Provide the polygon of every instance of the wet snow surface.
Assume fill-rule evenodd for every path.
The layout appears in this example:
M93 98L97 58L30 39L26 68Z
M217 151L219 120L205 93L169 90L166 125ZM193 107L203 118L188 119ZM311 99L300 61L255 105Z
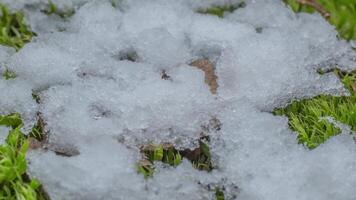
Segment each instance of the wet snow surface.
M226 188L225 196L242 200L316 200L356 200L356 146L351 135L341 134L332 138L311 152L297 143L295 134L288 128L286 117L273 116L270 112L275 107L285 105L293 99L314 96L321 93L340 95L345 94L342 84L333 74L320 75L315 72L319 68L328 68L336 65L345 70L356 69L355 55L347 43L336 38L337 32L319 15L295 14L279 1L247 1L246 6L222 18L196 13L198 9L230 2L221 0L126 0L119 2L116 8L108 1L90 1L86 0L68 1L53 1L61 9L75 8L76 13L70 18L64 20L55 15L47 16L40 11L47 1L33 0L2 0L14 9L24 9L32 29L39 35L18 52L2 47L0 53L3 71L5 65L19 76L12 80L0 80L0 102L1 114L20 112L29 128L36 120L36 113L40 112L45 120L50 144L73 148L80 154L70 157L60 156L51 151L34 150L29 153L29 172L41 181L53 199L93 200L102 199L108 200L169 199L186 200L213 199L213 192L208 190L208 185ZM139 147L144 144L170 142L181 148L193 148L202 131L202 127L213 118L219 119L222 125L220 131L210 133L212 155L217 168L210 172L198 171L186 160L177 168L158 165L153 177L146 180L136 172L136 163L140 158ZM204 71L188 65L200 58L207 58L214 64L218 83L217 94L212 94L204 80ZM30 94L34 91L39 94L41 101L38 105ZM168 77L162 78L163 71Z

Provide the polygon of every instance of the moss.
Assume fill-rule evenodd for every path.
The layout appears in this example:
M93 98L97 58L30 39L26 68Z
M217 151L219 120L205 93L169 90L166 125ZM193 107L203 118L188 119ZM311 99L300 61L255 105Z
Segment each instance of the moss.
M308 99L294 101L291 104L284 108L279 108L274 111L274 114L279 115L286 115L289 119L289 125L298 135L298 142L303 144L311 149L315 148L326 141L327 139L340 133L341 131L339 128L334 126L326 117L331 117L336 121L350 126L353 131L356 131L356 71L348 73L341 72L340 70L334 70L334 73L338 75L344 84L346 89L350 91L350 96L342 96L320 95L316 97Z

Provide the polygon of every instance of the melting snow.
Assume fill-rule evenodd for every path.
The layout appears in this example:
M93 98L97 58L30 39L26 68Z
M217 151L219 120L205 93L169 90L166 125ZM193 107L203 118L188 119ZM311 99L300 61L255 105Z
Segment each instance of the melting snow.
M315 72L319 68L330 68L336 64L344 70L356 69L356 56L347 42L336 39L337 32L318 14L294 14L280 0L246 1L247 6L221 18L196 13L196 9L232 2L225 0L122 0L115 9L109 1L79 0L53 1L60 9L75 8L76 14L67 20L54 16L48 16L40 12L47 1L37 0L3 0L14 9L24 9L31 25L38 36L17 53L5 48L0 49L1 71L5 65L19 76L15 80L0 80L0 114L20 112L29 128L36 120L36 113L40 111L45 121L50 143L69 145L81 154L70 157L59 156L51 151L34 150L29 153L29 171L42 182L52 198L57 199L213 199L213 193L206 190L209 185L225 186L227 197L248 200L262 199L267 200L356 199L356 146L351 136L346 134L337 135L311 152L297 143L295 134L288 128L286 117L273 116L270 112L274 107L284 105L294 99L325 93L339 95L347 93L341 83L333 74L320 75ZM202 125L217 117L222 124L221 130L211 135L211 151L218 168L209 173L195 170L187 160L176 168L160 166L152 179L146 180L136 172L136 162L140 159L139 146L151 142L171 142L182 148L191 147L202 131ZM213 94L205 83L204 71L188 65L196 60L206 57L215 65L218 85L217 94ZM41 104L36 104L31 95L33 91L40 94ZM166 78L161 78L164 71Z

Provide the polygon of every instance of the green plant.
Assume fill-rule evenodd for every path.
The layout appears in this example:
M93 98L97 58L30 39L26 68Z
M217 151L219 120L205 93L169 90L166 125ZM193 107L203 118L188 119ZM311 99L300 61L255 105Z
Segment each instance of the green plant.
M145 177L149 177L153 175L154 169L154 165L152 164L156 161L159 161L163 163L167 164L171 166L178 166L182 161L182 157L179 152L180 151L176 150L172 145L165 144L167 145L150 145L142 148L142 152L144 156L144 160L140 161L138 165L138 172L142 173Z
M62 10L58 9L56 5L50 0L48 0L48 5L47 9L43 10L42 12L43 12L48 15L52 15L53 14L57 15L62 18L65 19L70 17L74 15L75 14L75 10L74 9L70 9Z
M40 112L38 112L37 115L37 121L33 126L31 131L28 135L28 137L34 139L39 142L42 142L46 140L47 139L47 135L45 130L45 123L43 118ZM40 102L35 101L38 103ZM31 94L34 95L34 93ZM39 96L38 97L39 99Z
M218 200L225 200L225 196L223 191L219 188L216 188L215 191L215 199Z
M145 177L149 177L153 175L154 171L154 162L161 162L175 167L181 164L183 158L187 159L192 163L193 167L199 170L211 171L213 168L213 164L209 147L206 143L199 139L199 145L196 149L192 150L188 149L182 150L177 150L173 145L168 143L161 145L148 145L141 148L141 152L144 158L138 163L138 172L143 174Z
M5 80L13 79L17 77L16 73L10 70L6 69L3 73L4 74L2 74Z
M213 165L211 155L209 146L205 143L201 141L199 141L200 144L199 149L199 153L195 158L191 159L190 160L195 168L199 170L211 171L213 169Z
M236 4L224 5L218 6L214 6L204 9L200 9L196 12L203 14L208 14L217 16L221 18L225 16L223 15L227 12L231 13L235 11L236 9L240 8L245 7L246 4L243 1L242 3Z
M144 159L140 161L137 165L137 172L143 174L145 178L152 177L154 173L154 168L153 163Z
M0 115L0 124L1 126L5 126L13 128L13 129L18 127L22 126L22 120L20 115L16 113L12 114L3 116Z
M331 137L337 135L342 131L337 127L327 118L330 117L336 121L350 126L353 131L356 131L356 72L346 73L342 72L339 70L333 70L340 78L344 84L346 89L350 91L350 96L342 96L320 95L313 98L295 101L286 107L284 108L279 108L274 110L274 114L279 115L286 115L289 119L289 125L298 135L298 141L311 149L315 148Z
M29 143L27 138L21 131L23 124L21 118L19 114L12 114L5 116L0 116L0 125L5 126L12 128L6 140L5 144L0 144L0 199L13 200L44 200L48 198L43 191L39 182L35 179L30 179L26 173L27 165L26 157L26 153L29 147Z
M356 40L356 0L314 0L324 11L328 13L327 18L330 23L335 26L339 33L341 37L347 40ZM315 7L306 4L300 3L304 1L296 0L284 0L284 2L290 6L294 12L306 12L311 13L316 11ZM310 0L305 2L315 2Z
M33 36L35 36L35 33L31 31L31 29L27 25L25 21L24 14L21 12L17 12L11 13L7 7L3 5L0 4L1 15L0 20L0 44L12 47L14 47L17 51L25 45L25 43L30 42Z

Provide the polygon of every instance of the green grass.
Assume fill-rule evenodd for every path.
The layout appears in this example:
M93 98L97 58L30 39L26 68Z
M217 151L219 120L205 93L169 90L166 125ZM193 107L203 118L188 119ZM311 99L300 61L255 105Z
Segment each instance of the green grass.
M223 15L226 13L231 13L235 11L236 9L240 8L245 7L246 4L243 1L242 3L236 4L223 5L219 6L214 6L204 9L200 9L196 12L203 14L206 14L213 15L217 16L221 18L225 16Z
M74 15L75 14L75 10L71 8L70 9L62 10L58 9L56 5L50 0L48 0L48 6L45 10L41 11L48 15L52 15L54 14L64 19L68 18Z
M25 15L21 12L10 12L8 8L5 6L0 4L1 15L0 20L0 45L2 45L9 46L15 48L17 50L21 49L26 43L30 42L35 33L31 31L30 27L26 24L24 16Z
M194 168L199 170L210 171L213 169L213 164L209 147L205 142L199 140L199 147L193 150L188 149L182 150L177 150L174 146L170 144L158 145L148 145L141 148L141 152L144 158L138 163L138 172L143 174L146 178L152 176L154 172L154 162L158 161L175 167L181 164L183 157L189 160Z
M338 31L341 38L348 40L356 40L356 0L316 0L331 16L327 19L331 24L335 26ZM306 5L302 5L295 0L283 0L296 12L306 12L310 13L315 12L314 8Z
M274 111L274 114L279 115L286 115L289 119L289 126L298 134L298 142L306 146L311 149L315 148L331 137L338 134L342 131L325 117L331 117L336 121L342 123L351 127L351 130L356 131L356 71L349 73L344 73L338 70L333 70L340 78L350 93L350 96L340 96L340 97L328 95L320 95L314 98L295 101L293 102L285 108L279 108Z
M16 114L13 114L5 116L0 116L0 125L9 127L11 129L7 138L5 144L0 145L0 199L9 200L44 200L48 199L48 197L43 190L40 183L35 179L30 179L26 172L27 167L27 163L25 155L29 147L29 143L27 137L21 131L23 124L20 115Z
M47 139L47 135L45 134L44 127L44 123L42 118L40 116L37 122L32 128L31 132L29 133L29 137L33 138L40 142L41 142Z
M146 179L153 176L155 170L154 163L157 162L161 162L171 166L175 167L182 163L182 159L185 158L189 160L194 168L198 170L211 171L213 168L213 162L212 164L210 149L207 143L199 139L199 145L196 149L192 150L188 149L182 150L178 150L171 144L148 145L141 148L141 152L144 158L137 164L137 172L143 174ZM224 192L218 188L215 188L214 194L216 200L224 200L225 198Z

